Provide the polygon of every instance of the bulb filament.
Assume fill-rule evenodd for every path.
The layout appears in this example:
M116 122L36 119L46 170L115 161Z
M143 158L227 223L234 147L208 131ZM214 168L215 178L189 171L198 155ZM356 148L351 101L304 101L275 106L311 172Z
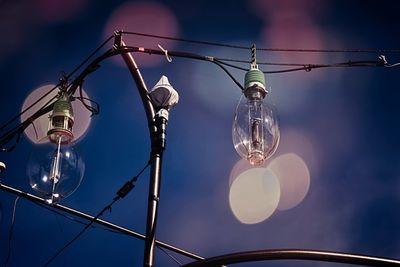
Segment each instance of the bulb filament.
M248 112L249 118L248 116L249 124L249 135L251 139L249 143L248 152L248 159L253 166L260 163L265 159L263 149L264 144L263 143L263 111L262 100L258 99L253 99L248 101L249 113Z
M50 174L50 178L52 182L52 188L51 203L55 202L54 201L56 184L57 184L60 178L60 174L61 156L61 146L62 136L60 135L58 139L56 152L52 161Z
M251 126L252 142L252 146L254 150L261 150L261 146L262 142L261 143L262 137L262 128L261 123L259 119L255 119L252 124Z

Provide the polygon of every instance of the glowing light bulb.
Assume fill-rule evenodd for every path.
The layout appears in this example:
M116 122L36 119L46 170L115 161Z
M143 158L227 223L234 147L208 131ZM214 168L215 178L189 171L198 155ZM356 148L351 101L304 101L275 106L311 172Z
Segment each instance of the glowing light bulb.
M265 81L264 74L258 69L257 65L252 64L251 69L246 73L245 80L245 87L244 94L241 98L236 109L232 131L233 142L236 150L241 157L248 160L253 165L260 165L274 153L279 143L280 135L278 121L274 107L265 99L268 93L265 87Z
M72 106L67 95L62 94L59 99L55 102L52 114L49 119L49 126L46 138L51 142L40 142L31 154L29 160L27 168L27 173L31 187L48 201L48 203L54 203L72 194L78 187L82 181L85 167L84 162L74 146L72 129L74 121Z

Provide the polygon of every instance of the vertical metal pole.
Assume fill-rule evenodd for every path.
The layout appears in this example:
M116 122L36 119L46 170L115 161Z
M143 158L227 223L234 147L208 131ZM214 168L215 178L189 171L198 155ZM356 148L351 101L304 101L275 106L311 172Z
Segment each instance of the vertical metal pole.
M155 237L158 209L159 196L160 190L161 172L162 156L164 148L166 119L159 118L161 119L156 119L154 108L149 97L147 88L137 65L131 53L127 52L121 54L133 77L140 95L146 112L151 140L151 163L150 180L147 212L146 235L143 267L152 267L154 262L155 242ZM124 50L123 49L125 45L121 39L120 33L116 33L116 39L115 48Z
M165 132L166 132L167 119L164 117L157 114L155 119L156 131L152 138L151 165L151 169L150 184L148 200L148 211L147 216L145 249L144 260L144 267L153 267L155 245L155 233L157 221L158 206L159 202L161 179L161 170L163 154L165 148L166 136Z
M162 153L152 153L151 166L150 186L149 190L148 201L147 220L146 227L146 235L144 255L144 260L143 267L153 267L155 248L155 235L157 219L158 211L159 196L160 190L161 175Z

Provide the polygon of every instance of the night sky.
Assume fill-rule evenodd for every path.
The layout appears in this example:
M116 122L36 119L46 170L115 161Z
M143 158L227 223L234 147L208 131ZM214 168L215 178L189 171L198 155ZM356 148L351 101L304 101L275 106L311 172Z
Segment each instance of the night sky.
M400 149L398 120L400 113L399 68L329 68L265 75L272 92L268 96L275 105L280 124L281 138L277 152L263 167L278 171L273 178L280 181L280 192L267 185L267 200L250 204L256 207L269 204L268 196L275 193L280 201L274 212L257 223L247 223L234 211L230 202L239 164L243 165L232 144L232 124L235 110L241 91L225 73L212 63L174 57L170 64L164 56L134 54L148 88L152 88L164 74L180 95L180 103L171 110L167 133L167 147L164 156L160 205L156 239L206 257L241 251L284 248L314 249L347 252L400 259ZM398 13L399 8L395 1L319 1L315 0L181 1L7 0L0 1L0 125L19 113L28 95L41 86L57 83L64 72L69 73L117 29L152 34L251 47L253 43L259 48L329 49L400 49ZM78 189L70 196L61 200L62 204L94 215L110 202L118 189L148 162L150 145L144 109L132 78L119 57L103 61L100 68L85 79L84 89L89 98L100 104L100 114L89 118L89 114L78 102L79 110L75 110L75 123L84 129L76 145L85 163L84 178ZM24 199L17 201L8 266L41 266L77 233L82 229L84 220L71 216L63 217ZM95 225L53 262L50 266L142 266L144 242ZM144 234L145 230L149 173L148 169L139 178L132 192L113 206L111 212L106 212L103 219ZM400 52L341 53L303 53L258 51L258 62L313 64L327 64L360 60L375 61L383 54L391 65L400 61ZM137 36L127 36L123 38L128 45L157 49L159 44L166 49L231 59L250 60L250 50L202 45ZM25 172L30 155L38 147L24 135L13 152L0 154L0 161L7 163L7 170L0 174L2 183L33 193ZM9 248L9 239L15 195L0 191L0 265L4 266ZM278 261L270 263L246 263L239 266L310 266L309 262ZM179 265L157 248L154 266L170 267ZM243 82L245 72L228 68L238 81ZM272 71L280 67L260 65L261 70ZM171 253L185 264L193 260ZM337 266L329 263L314 263L313 266ZM111 41L102 51L112 47Z

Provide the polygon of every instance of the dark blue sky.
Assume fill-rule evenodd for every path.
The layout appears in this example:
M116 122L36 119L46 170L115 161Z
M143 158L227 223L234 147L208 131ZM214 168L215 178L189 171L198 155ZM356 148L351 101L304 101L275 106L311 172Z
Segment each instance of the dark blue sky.
M281 248L322 249L396 258L400 258L400 197L399 140L399 68L346 68L318 69L313 71L267 75L266 79L272 89L271 96L280 118L281 140L276 156L294 152L303 159L310 172L310 187L303 201L292 209L275 212L271 217L260 223L252 225L240 223L231 211L229 201L229 174L239 158L232 145L231 130L233 115L240 92L222 70L208 63L175 58L169 64L161 57L152 55L137 57L149 89L165 74L180 94L180 103L170 114L167 149L165 153L157 238L205 257L246 250ZM19 112L26 97L36 88L44 84L57 82L63 71L69 72L78 64L114 30L116 21L123 23L123 29L193 39L272 48L358 49L398 49L400 45L398 34L398 8L394 1L215 1L92 1L2 0L0 6L0 125ZM138 93L127 69L114 59L103 62L101 68L86 79L85 90L91 98L100 103L102 112L93 118L87 132L78 145L86 166L84 179L77 191L61 203L94 215L110 201L120 186L138 172L148 160L149 144L145 116ZM82 225L52 213L21 198L17 205L9 266L40 266L81 229ZM142 265L144 245L142 241L96 227L91 229L59 257L52 266L138 266ZM149 171L139 178L134 190L114 206L103 218L144 234ZM292 63L330 63L361 60L377 60L380 53L258 53L258 60ZM13 152L0 154L0 160L8 165L7 171L1 175L2 182L31 192L25 170L29 155L35 147L25 136ZM248 60L250 56L247 51L131 37L127 40L133 45L155 48L159 43L170 50L183 50L205 55ZM0 191L0 265L5 262L14 196ZM177 266L162 251L156 250L156 266ZM305 262L289 263L282 261L270 266L310 266ZM400 61L399 53L384 53L391 64ZM241 82L245 73L231 70ZM266 266L262 263L241 266ZM118 21L114 12L121 12ZM181 256L183 262L191 261Z

